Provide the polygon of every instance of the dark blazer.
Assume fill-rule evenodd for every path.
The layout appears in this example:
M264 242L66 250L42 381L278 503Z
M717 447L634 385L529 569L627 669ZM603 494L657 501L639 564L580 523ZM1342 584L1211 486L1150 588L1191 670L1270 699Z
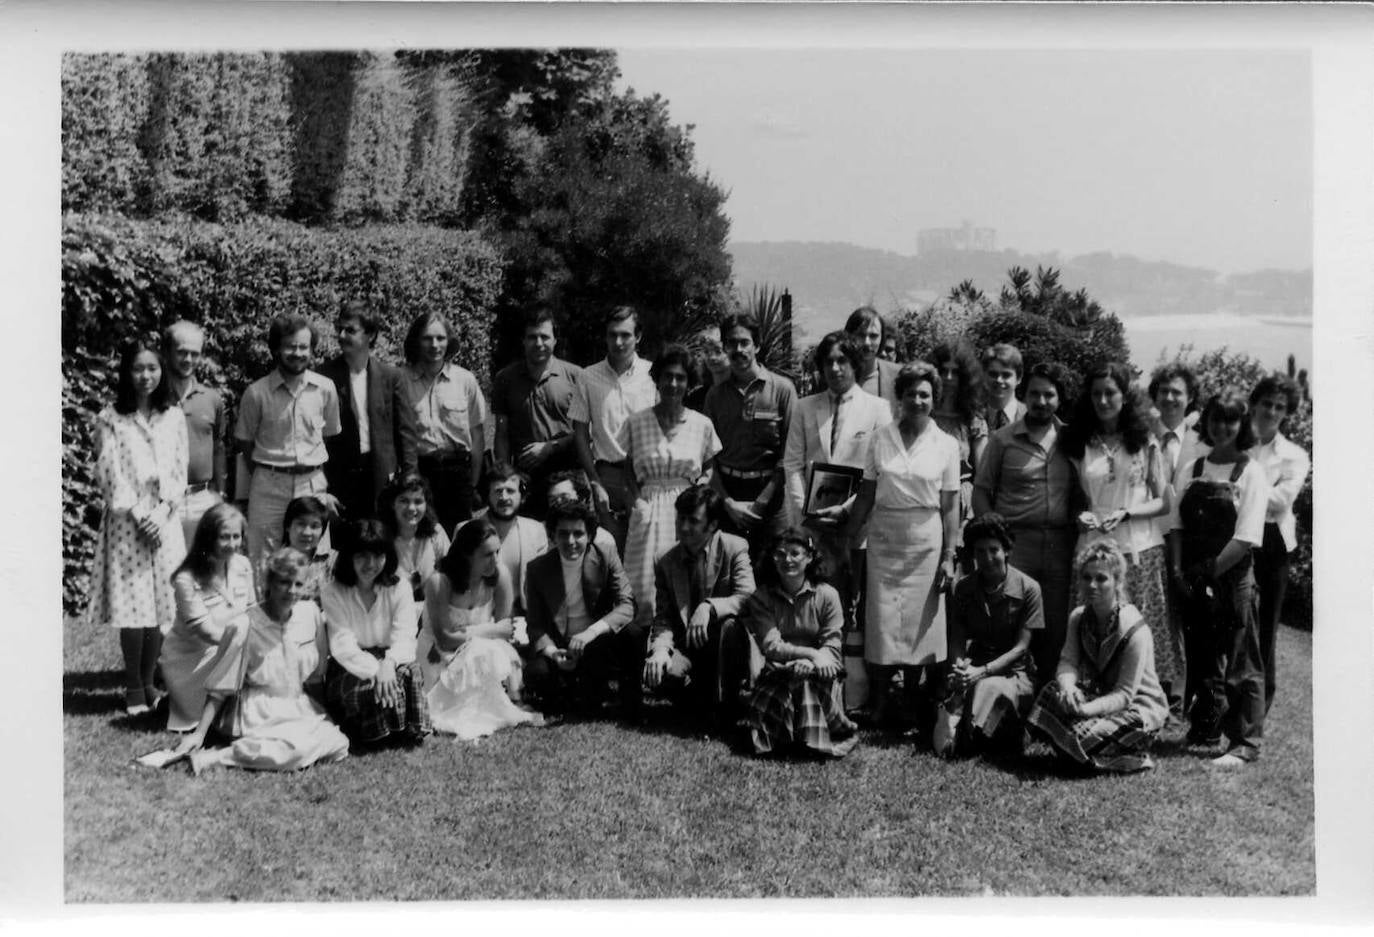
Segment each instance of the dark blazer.
M650 635L650 649L685 649L686 626L694 609L690 608L690 560L679 542L665 552L655 564L656 608ZM739 615L744 603L756 589L747 541L738 536L718 531L705 546L708 588L704 601L710 602L717 620Z
M617 555L591 543L584 554L581 575L584 600L592 623L603 621L616 633L633 619L635 604L628 579ZM525 587L527 605L525 614L529 642L532 648L538 644L542 636L547 635L560 647L567 647L567 639L556 626L555 618L565 599L561 557L556 547L551 547L549 551L531 560L527 567Z
M414 410L407 399L396 369L372 356L367 363L368 412L373 474L373 501L380 492L388 479L399 467L413 472L416 468L418 432ZM354 411L348 365L342 355L323 363L318 372L333 381L338 393L341 424L341 433L325 439L329 457L324 469L331 490L339 487L341 478L359 463L359 427Z

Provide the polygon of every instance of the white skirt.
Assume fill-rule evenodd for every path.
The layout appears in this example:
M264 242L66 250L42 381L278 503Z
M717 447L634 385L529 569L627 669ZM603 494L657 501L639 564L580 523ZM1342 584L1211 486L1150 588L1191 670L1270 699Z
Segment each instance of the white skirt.
M943 521L938 508L875 509L868 524L867 583L864 659L874 665L921 665L943 662L948 654L942 590L935 589L943 542Z

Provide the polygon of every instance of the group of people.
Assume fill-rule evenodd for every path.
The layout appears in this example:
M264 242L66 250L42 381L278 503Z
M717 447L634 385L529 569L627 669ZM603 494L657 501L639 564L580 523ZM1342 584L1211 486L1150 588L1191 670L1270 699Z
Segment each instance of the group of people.
M1274 641L1295 535L1292 507L1311 463L1280 429L1299 404L1298 387L1281 374L1198 401L1195 375L1178 363L1158 368L1143 396L1122 364L1107 363L1084 376L1074 412L1060 419L1066 376L1051 362L1026 368L1014 346L941 345L923 362L890 361L892 332L869 306L820 341L811 361L823 390L799 399L793 382L759 362L760 325L748 314L731 315L647 360L637 355L642 325L634 307L616 307L603 320L607 357L583 369L556 357L557 319L539 308L522 322L522 356L493 374L490 407L475 376L452 360L454 334L440 315L419 315L404 338L405 365L393 367L372 354L380 324L365 303L345 303L335 324L341 355L312 371L319 333L304 317L278 316L267 333L275 368L244 391L234 426L236 490L228 491L226 402L194 377L205 337L192 322L171 325L160 347L135 341L121 356L115 404L99 414L99 475L106 499L89 613L119 629L129 713L147 712L168 696L168 722L196 767L296 768L345 756L350 745L415 744L435 729L469 739L572 709L614 707L634 722L651 694L742 738L754 753L798 750L839 757L854 747L858 723L926 732L940 754L1021 750L1028 730L1080 765L1125 772L1151 767L1149 747L1168 720L1188 721L1188 742L1216 748L1219 767L1254 761L1275 687ZM205 749L212 728L230 744Z

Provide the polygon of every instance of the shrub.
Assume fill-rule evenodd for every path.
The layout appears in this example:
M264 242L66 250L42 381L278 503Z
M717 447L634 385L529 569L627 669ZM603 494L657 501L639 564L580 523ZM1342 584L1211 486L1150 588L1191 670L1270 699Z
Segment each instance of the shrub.
M1071 328L1044 316L1012 311L1000 311L975 318L968 327L966 337L976 350L1001 341L1012 344L1021 352L1025 370L1040 362L1057 361L1069 370L1071 377L1070 397L1075 396L1083 374L1105 361L1130 362L1129 350L1122 325L1114 314L1103 315L1089 328ZM1074 403L1069 399L1060 403L1060 413L1067 413Z
M61 65L62 210L81 209L95 211L126 210L133 208L136 193L144 187L148 168L137 145L139 131L145 121L149 98L145 56L114 54L92 55L65 53Z
M237 400L244 387L271 367L265 341L268 319L280 312L303 312L321 325L321 358L336 353L332 324L341 299L359 295L375 300L383 326L377 353L395 359L411 318L431 309L444 313L462 338L455 358L489 387L492 314L503 270L498 254L475 233L415 226L380 226L346 230L317 230L282 221L255 220L224 226L179 219L136 221L114 216L67 216L63 223L63 384L64 606L76 612L86 591L94 534L102 507L93 480L92 419L111 398L113 386L112 350L135 331L160 328L181 317L200 322L206 331L204 379Z

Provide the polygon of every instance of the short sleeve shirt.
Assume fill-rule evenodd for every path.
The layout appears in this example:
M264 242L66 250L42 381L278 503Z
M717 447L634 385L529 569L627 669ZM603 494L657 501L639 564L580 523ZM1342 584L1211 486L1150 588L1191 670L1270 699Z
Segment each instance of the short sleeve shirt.
M874 506L878 508L898 509L915 508L940 508L940 492L958 492L960 483L958 442L931 421L916 437L910 447L904 446L898 423L890 423L878 430L874 438L864 472L865 479L876 481Z
M1059 446L1057 436L1063 429L1062 423L1055 421L1055 437L1047 448L1031 439L1023 418L993 434L976 472L974 487L987 492L993 510L1001 514L1011 526L1062 528L1069 524L1072 489L1075 483L1073 467Z
M225 428L225 411L223 398L219 391L193 381L180 402L186 421L189 448L188 485L211 481L215 473L215 444L222 441Z
M491 408L495 415L506 418L510 448L514 454L530 443L545 442L572 434L571 408L583 375L582 369L553 356L538 380L532 379L525 361L519 360L500 370L493 379Z
M981 589L978 575L965 576L956 584L951 602L951 612L960 622L969 653L975 665L982 665L1004 654L1014 646L1023 627L1035 631L1044 629L1043 602L1039 585L1032 579L1009 565L1002 587L995 593L990 594ZM1019 669L1025 667L1029 660L1028 654L1015 666Z
M795 389L789 380L759 366L757 377L742 389L732 378L711 387L705 398L704 413L711 421L723 445L717 459L718 464L740 471L771 471L777 467L781 459L797 398Z
M1253 460L1249 460L1236 483L1239 493L1235 531L1231 539L1240 540L1256 548L1262 546L1265 517L1270 487L1262 467ZM1180 465L1176 479L1177 494L1170 517L1170 529L1179 530L1181 525L1178 514L1178 506L1185 492L1194 480L1194 464ZM1229 480L1235 463L1216 464L1204 458L1201 477L1221 481Z
M338 434L341 430L338 393L332 381L312 371L305 371L294 391L290 389L280 371L275 371L252 383L245 391L240 408L235 433L237 440L254 443L251 457L255 462L280 467L305 466L323 466L328 457L323 438Z
M451 361L446 363L433 380L413 365L400 369L401 383L416 415L419 436L417 452L422 456L471 451L475 430L484 425L486 418L486 403L474 374Z
M623 462L629 456L619 441L620 430L630 414L652 407L658 400L657 389L650 376L650 362L636 356L625 373L620 374L604 359L584 369L569 411L570 421L588 424L594 459L615 463Z

